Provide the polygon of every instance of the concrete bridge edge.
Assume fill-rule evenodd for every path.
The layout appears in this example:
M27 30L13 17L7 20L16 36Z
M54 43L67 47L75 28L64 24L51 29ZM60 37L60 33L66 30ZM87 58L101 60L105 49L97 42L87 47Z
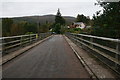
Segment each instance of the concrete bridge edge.
M53 36L52 34L51 36L47 37L44 39L34 43L30 45L20 49L9 54L2 57L1 58L3 59L0 59L1 61L0 62L1 64L0 65L2 65L13 59L22 54L34 47L47 40Z

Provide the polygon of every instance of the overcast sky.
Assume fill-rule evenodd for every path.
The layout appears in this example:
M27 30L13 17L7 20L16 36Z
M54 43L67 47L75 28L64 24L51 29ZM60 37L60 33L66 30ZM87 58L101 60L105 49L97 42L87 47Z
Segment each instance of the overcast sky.
M2 3L0 3L1 6L0 11L3 13L1 14L0 15L0 16L5 17L12 17L25 16L40 15L54 14L54 16L57 12L57 9L60 8L60 12L62 13L62 16L72 16L76 17L78 13L79 14L85 14L83 15L92 17L95 12L102 9L101 7L97 6L96 6L93 4L97 1L95 0L42 0L44 1L40 0L23 0L25 1L19 0L2 0Z

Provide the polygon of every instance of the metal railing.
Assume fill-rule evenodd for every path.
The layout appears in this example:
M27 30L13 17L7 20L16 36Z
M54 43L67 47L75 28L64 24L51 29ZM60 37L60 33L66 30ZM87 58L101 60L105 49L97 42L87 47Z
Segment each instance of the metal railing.
M1 45L0 52L2 53L3 57L4 55L16 50L23 47L33 43L37 41L45 38L51 35L51 33L49 32L47 33L34 34L24 35L15 36L5 37L1 37L0 39L1 43L0 41L0 47Z
M114 39L110 38L100 37L89 35L79 34L71 33L67 33L66 36L68 37L75 43L79 46L88 51L97 58L104 63L110 68L116 72L120 75L120 40L118 39Z

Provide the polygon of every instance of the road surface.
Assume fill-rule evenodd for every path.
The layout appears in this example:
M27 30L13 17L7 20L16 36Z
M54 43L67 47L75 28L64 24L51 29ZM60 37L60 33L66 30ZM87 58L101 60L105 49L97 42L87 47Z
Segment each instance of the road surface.
M66 41L62 35L54 35L53 37L46 41L31 49L23 54L19 56L7 63L2 66L3 68L3 78L90 78L90 76L86 70L82 65Z

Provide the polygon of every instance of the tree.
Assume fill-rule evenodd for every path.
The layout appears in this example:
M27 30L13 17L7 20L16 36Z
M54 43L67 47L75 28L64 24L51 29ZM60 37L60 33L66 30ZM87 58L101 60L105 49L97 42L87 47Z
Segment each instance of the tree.
M2 21L2 33L3 31L2 36L9 36L10 34L10 28L12 27L13 21L12 19L8 18L3 18Z
M23 35L29 32L36 33L37 33L37 27L36 23L24 21L21 21L17 22L12 20L14 19L8 18L3 18L2 21L2 36L10 36Z
M60 10L58 9L56 16L55 16L55 23L53 24L53 31L59 34L61 33L61 31L63 31L63 28L60 28L65 25L65 19L61 16ZM62 30L61 30L62 29Z
M12 36L14 36L19 35L20 31L21 31L17 24L13 24L10 30L11 37Z
M26 22L25 27L25 31L26 33L29 32L37 33L37 25L34 23L32 23Z
M55 24L59 24L58 23L61 25L65 25L65 20L61 15L59 8L58 11L55 17Z
M62 33L61 32L60 29L61 31L61 27L60 23L56 23L58 24L55 24L55 28L52 30L58 34Z
M82 22L88 24L88 23L90 20L90 19L82 14L80 16L78 13L76 20L76 22Z
M49 31L49 27L48 24L44 24L40 26L40 32L43 33L48 32Z
M97 4L101 6L102 8L103 6L103 14L100 14L100 11L98 11L97 10L96 15L93 16L94 24L93 30L94 29L92 33L92 34L96 34L97 32L97 35L101 36L110 37L116 38L120 38L120 26L119 28L120 24L120 15L119 17L120 11L119 12L120 4L119 6L120 2L107 2L101 1L103 2L99 1L98 2Z

